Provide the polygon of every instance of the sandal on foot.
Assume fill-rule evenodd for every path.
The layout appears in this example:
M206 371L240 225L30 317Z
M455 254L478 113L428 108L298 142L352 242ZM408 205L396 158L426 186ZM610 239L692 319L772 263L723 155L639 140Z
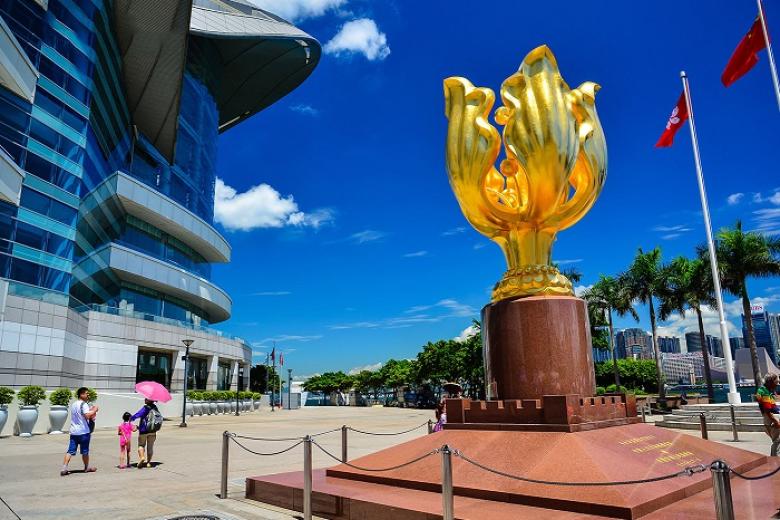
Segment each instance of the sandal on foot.
M61 476L66 476L70 474L70 471L68 470L62 470L60 473Z
M89 468L85 468L84 473L89 473L98 471L97 470L97 468L95 467L87 467Z

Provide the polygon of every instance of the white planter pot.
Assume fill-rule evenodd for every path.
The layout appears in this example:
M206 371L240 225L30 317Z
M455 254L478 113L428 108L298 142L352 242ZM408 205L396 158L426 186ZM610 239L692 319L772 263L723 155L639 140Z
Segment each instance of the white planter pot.
M193 406L194 414L200 416L204 415L203 414L203 403L199 401L195 401L194 403L193 401Z
M260 405L260 400L258 399L254 399L253 402L253 408L255 411L259 409Z
M244 411L248 411L247 412L251 410L251 401L245 400L243 402Z
M208 407L209 413L210 415L215 414L218 412L217 403L213 401L212 401L208 403Z
M185 405L185 415L188 416L193 416L194 414L194 409L193 404L191 401L187 401Z
M217 402L217 408L218 414L224 414L226 409L226 404L224 401L221 401Z
M20 437L31 437L33 429L37 421L39 413L37 405L33 405L29 406L20 406L17 416L17 424Z
M2 433L2 431L7 421L8 415L7 409L7 405L0 405L0 436Z
M68 406L62 405L51 405L49 412L49 421L50 423L49 434L62 434L64 425L68 417Z

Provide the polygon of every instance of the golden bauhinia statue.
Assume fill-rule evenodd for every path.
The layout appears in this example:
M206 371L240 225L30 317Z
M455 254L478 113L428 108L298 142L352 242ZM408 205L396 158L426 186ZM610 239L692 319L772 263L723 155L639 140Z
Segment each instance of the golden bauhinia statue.
M537 295L573 295L572 284L551 262L552 246L558 232L573 225L589 211L602 189L606 176L607 158L605 138L595 108L595 94L601 87L589 81L572 90L563 80L554 56L548 46L539 46L526 56L518 71L503 82L500 92L503 103L495 112L495 122L502 126L505 157L496 170L495 164L501 148L500 132L487 120L496 98L490 88L475 86L463 77L449 77L444 82L446 105L445 111L449 122L446 146L446 157L449 180L464 215L475 229L500 245L506 257L508 269L494 289L492 299L496 302L507 298Z

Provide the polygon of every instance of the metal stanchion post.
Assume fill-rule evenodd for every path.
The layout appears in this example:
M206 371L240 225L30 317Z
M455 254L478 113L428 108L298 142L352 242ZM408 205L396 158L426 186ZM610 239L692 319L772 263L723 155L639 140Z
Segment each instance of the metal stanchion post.
M342 427L342 451L341 462L347 462L348 458L348 428L345 424Z
M440 450L442 457L442 492L443 514L443 520L454 520L454 500L453 491L452 468L452 459L451 461L452 452L448 445L444 445Z
M715 460L710 467L712 476L714 503L717 520L734 520L734 514L732 496L730 484L730 469L724 461L720 460Z
M731 422L733 437L733 442L738 442L739 440L737 424L735 412L735 406L732 404L730 407Z
M222 455L221 482L220 491L220 499L227 499L228 468L229 462L229 449L230 433L226 430L223 434Z
M700 421L701 437L706 440L708 439L708 435L706 417L704 413L700 413Z
M645 407L641 405L640 409L643 423L646 423L646 414Z
M304 520L312 520L312 438L307 435L304 439L304 478L303 501L303 516Z
M428 425L428 434L434 433L433 432L433 422L430 418L428 421L427 427Z

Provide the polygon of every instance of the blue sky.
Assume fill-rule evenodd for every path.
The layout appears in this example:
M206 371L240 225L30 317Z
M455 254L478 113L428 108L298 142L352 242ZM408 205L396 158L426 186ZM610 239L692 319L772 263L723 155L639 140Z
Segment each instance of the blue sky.
M584 284L625 269L638 248L662 247L665 259L691 252L704 236L688 130L683 128L671 149L653 148L681 91L679 71L684 68L689 75L714 228L742 219L748 229L780 232L780 188L775 157L780 119L764 52L754 70L727 90L719 82L724 65L757 14L752 1L561 2L551 3L506 1L481 4L463 1L437 2L334 0L254 0L313 34L326 48L319 66L301 87L271 107L219 137L217 219L233 247L233 262L214 268L214 280L234 298L233 318L219 327L250 340L261 363L274 339L296 375L373 365L392 357L412 357L426 341L458 336L489 300L489 290L506 269L500 248L468 227L449 188L444 163L443 79L456 74L497 90L502 80L515 71L527 52L543 43L554 51L564 78L573 87L589 79L602 85L596 104L606 134L609 156L608 178L600 199L582 222L558 235L553 258L585 273ZM750 281L749 292L773 312L780 311L780 280ZM679 333L695 326L692 319L676 318L663 326L661 333ZM780 33L780 5L766 5L769 26ZM730 320L738 324L738 306L728 304ZM645 309L640 309L643 327L649 328ZM618 326L634 326L629 320L618 320ZM707 326L716 330L713 312Z

